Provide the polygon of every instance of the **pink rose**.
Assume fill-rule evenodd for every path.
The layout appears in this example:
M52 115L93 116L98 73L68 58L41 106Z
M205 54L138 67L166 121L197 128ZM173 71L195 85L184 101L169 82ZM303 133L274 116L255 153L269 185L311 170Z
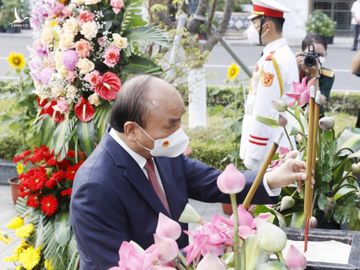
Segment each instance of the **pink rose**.
M121 10L122 9L124 8L124 4L123 0L111 0L110 4L112 7L115 14L118 14Z
M92 12L88 11L81 11L79 16L79 20L81 24L92 21L95 17L95 16Z
M85 76L84 80L88 82L94 87L97 83L99 76L100 78L100 73L96 70L93 71Z
M82 39L77 42L76 43L76 52L78 53L79 57L84 58L88 57L92 48L91 43L88 41L84 39Z
M113 67L119 62L120 58L120 50L115 46L111 46L106 49L104 56L105 61L103 61L107 66L111 68Z

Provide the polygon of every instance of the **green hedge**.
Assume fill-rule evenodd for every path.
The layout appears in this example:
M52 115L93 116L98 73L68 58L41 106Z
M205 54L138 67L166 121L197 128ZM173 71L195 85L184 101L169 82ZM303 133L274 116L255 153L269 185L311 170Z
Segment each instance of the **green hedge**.
M360 108L360 93L349 92L335 92L331 93L330 100L325 106L326 111L339 112L343 112L347 113L351 115L357 115L358 111ZM231 99L236 92L243 91L240 87L228 86L208 86L207 91L207 106L224 105L222 106L228 105ZM188 104L188 91L186 85L182 85L177 87L182 96L184 100L186 105ZM243 95L237 95L242 100L239 100L240 103L244 103L242 99Z

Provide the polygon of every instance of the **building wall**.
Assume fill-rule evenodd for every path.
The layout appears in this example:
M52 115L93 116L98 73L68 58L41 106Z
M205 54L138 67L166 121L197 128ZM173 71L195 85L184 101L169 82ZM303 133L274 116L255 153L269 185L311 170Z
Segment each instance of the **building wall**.
M290 9L290 13L285 15L286 21L284 27L284 36L290 40L297 41L301 41L306 34L305 25L308 15L308 0L295 1L283 0L277 0L281 3Z

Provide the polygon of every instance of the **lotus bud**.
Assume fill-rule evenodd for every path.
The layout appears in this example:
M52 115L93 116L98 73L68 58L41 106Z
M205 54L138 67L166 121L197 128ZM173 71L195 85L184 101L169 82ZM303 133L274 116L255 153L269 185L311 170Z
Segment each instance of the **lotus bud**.
M280 262L272 261L270 262L264 263L259 265L256 269L257 270L288 270L286 266L282 263Z
M352 172L358 174L356 173L360 173L360 162L358 163L356 163L352 164L351 168Z
M306 256L305 258L304 254L297 249L292 245L290 245L287 255L285 259L285 263L288 268L288 270L302 270L306 269L307 263Z
M267 222L261 221L262 222L258 222L258 233L257 233L259 245L267 252L272 254L275 253L282 251L285 247L287 241L287 237L284 231L278 227L272 224Z
M197 267L196 270L226 270L225 265L218 257L211 253L207 253L200 262Z
M217 180L217 185L221 192L225 193L226 194L235 194L241 192L245 186L246 182L245 176L239 171L236 168L233 164L229 164L225 169L219 176Z
M159 260L163 263L167 263L175 259L178 254L179 250L178 246L175 240L166 237L162 237L156 234L154 234L155 246L158 256Z
M176 240L180 237L181 233L181 227L178 223L164 215L165 214L160 213L156 230L156 234L162 237L165 237L170 238L174 240Z
M284 112L286 111L288 107L286 102L285 101L281 99L277 99L277 100L272 101L272 104L275 109L279 112Z
M316 228L317 226L317 222L318 224L317 219L317 218L313 216L310 218L310 227L312 228Z
M335 124L335 120L333 118L329 117L324 117L319 120L319 127L323 130L329 130L333 128Z
M303 138L302 134L298 133L295 137L296 142L301 143L303 139Z
M286 127L286 126L288 123L288 121L286 117L281 114L279 114L278 121L279 126L282 127Z
M295 204L295 200L290 196L284 196L281 201L280 210L281 211L282 211L292 208Z
M203 219L202 218L190 204L186 204L186 205L179 219L179 222L186 223L202 223Z

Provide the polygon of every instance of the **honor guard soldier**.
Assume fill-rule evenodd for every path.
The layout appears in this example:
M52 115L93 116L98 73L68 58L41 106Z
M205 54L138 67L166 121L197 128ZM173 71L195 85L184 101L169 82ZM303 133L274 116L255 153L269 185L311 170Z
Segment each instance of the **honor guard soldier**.
M257 63L252 76L249 94L245 104L245 113L243 121L242 136L240 150L240 156L247 168L252 169L259 169L274 141L283 130L279 128L270 127L256 120L256 116L263 116L277 120L280 113L273 107L272 102L281 98L286 99L286 93L292 92L293 82L299 82L299 74L295 56L289 47L286 40L282 35L283 25L285 21L284 17L284 13L290 10L275 0L253 0L253 10L252 14L249 18L251 22L250 26L247 30L248 38L252 43L262 44L266 45L263 50L261 57ZM285 135L280 143L281 146L290 147Z

